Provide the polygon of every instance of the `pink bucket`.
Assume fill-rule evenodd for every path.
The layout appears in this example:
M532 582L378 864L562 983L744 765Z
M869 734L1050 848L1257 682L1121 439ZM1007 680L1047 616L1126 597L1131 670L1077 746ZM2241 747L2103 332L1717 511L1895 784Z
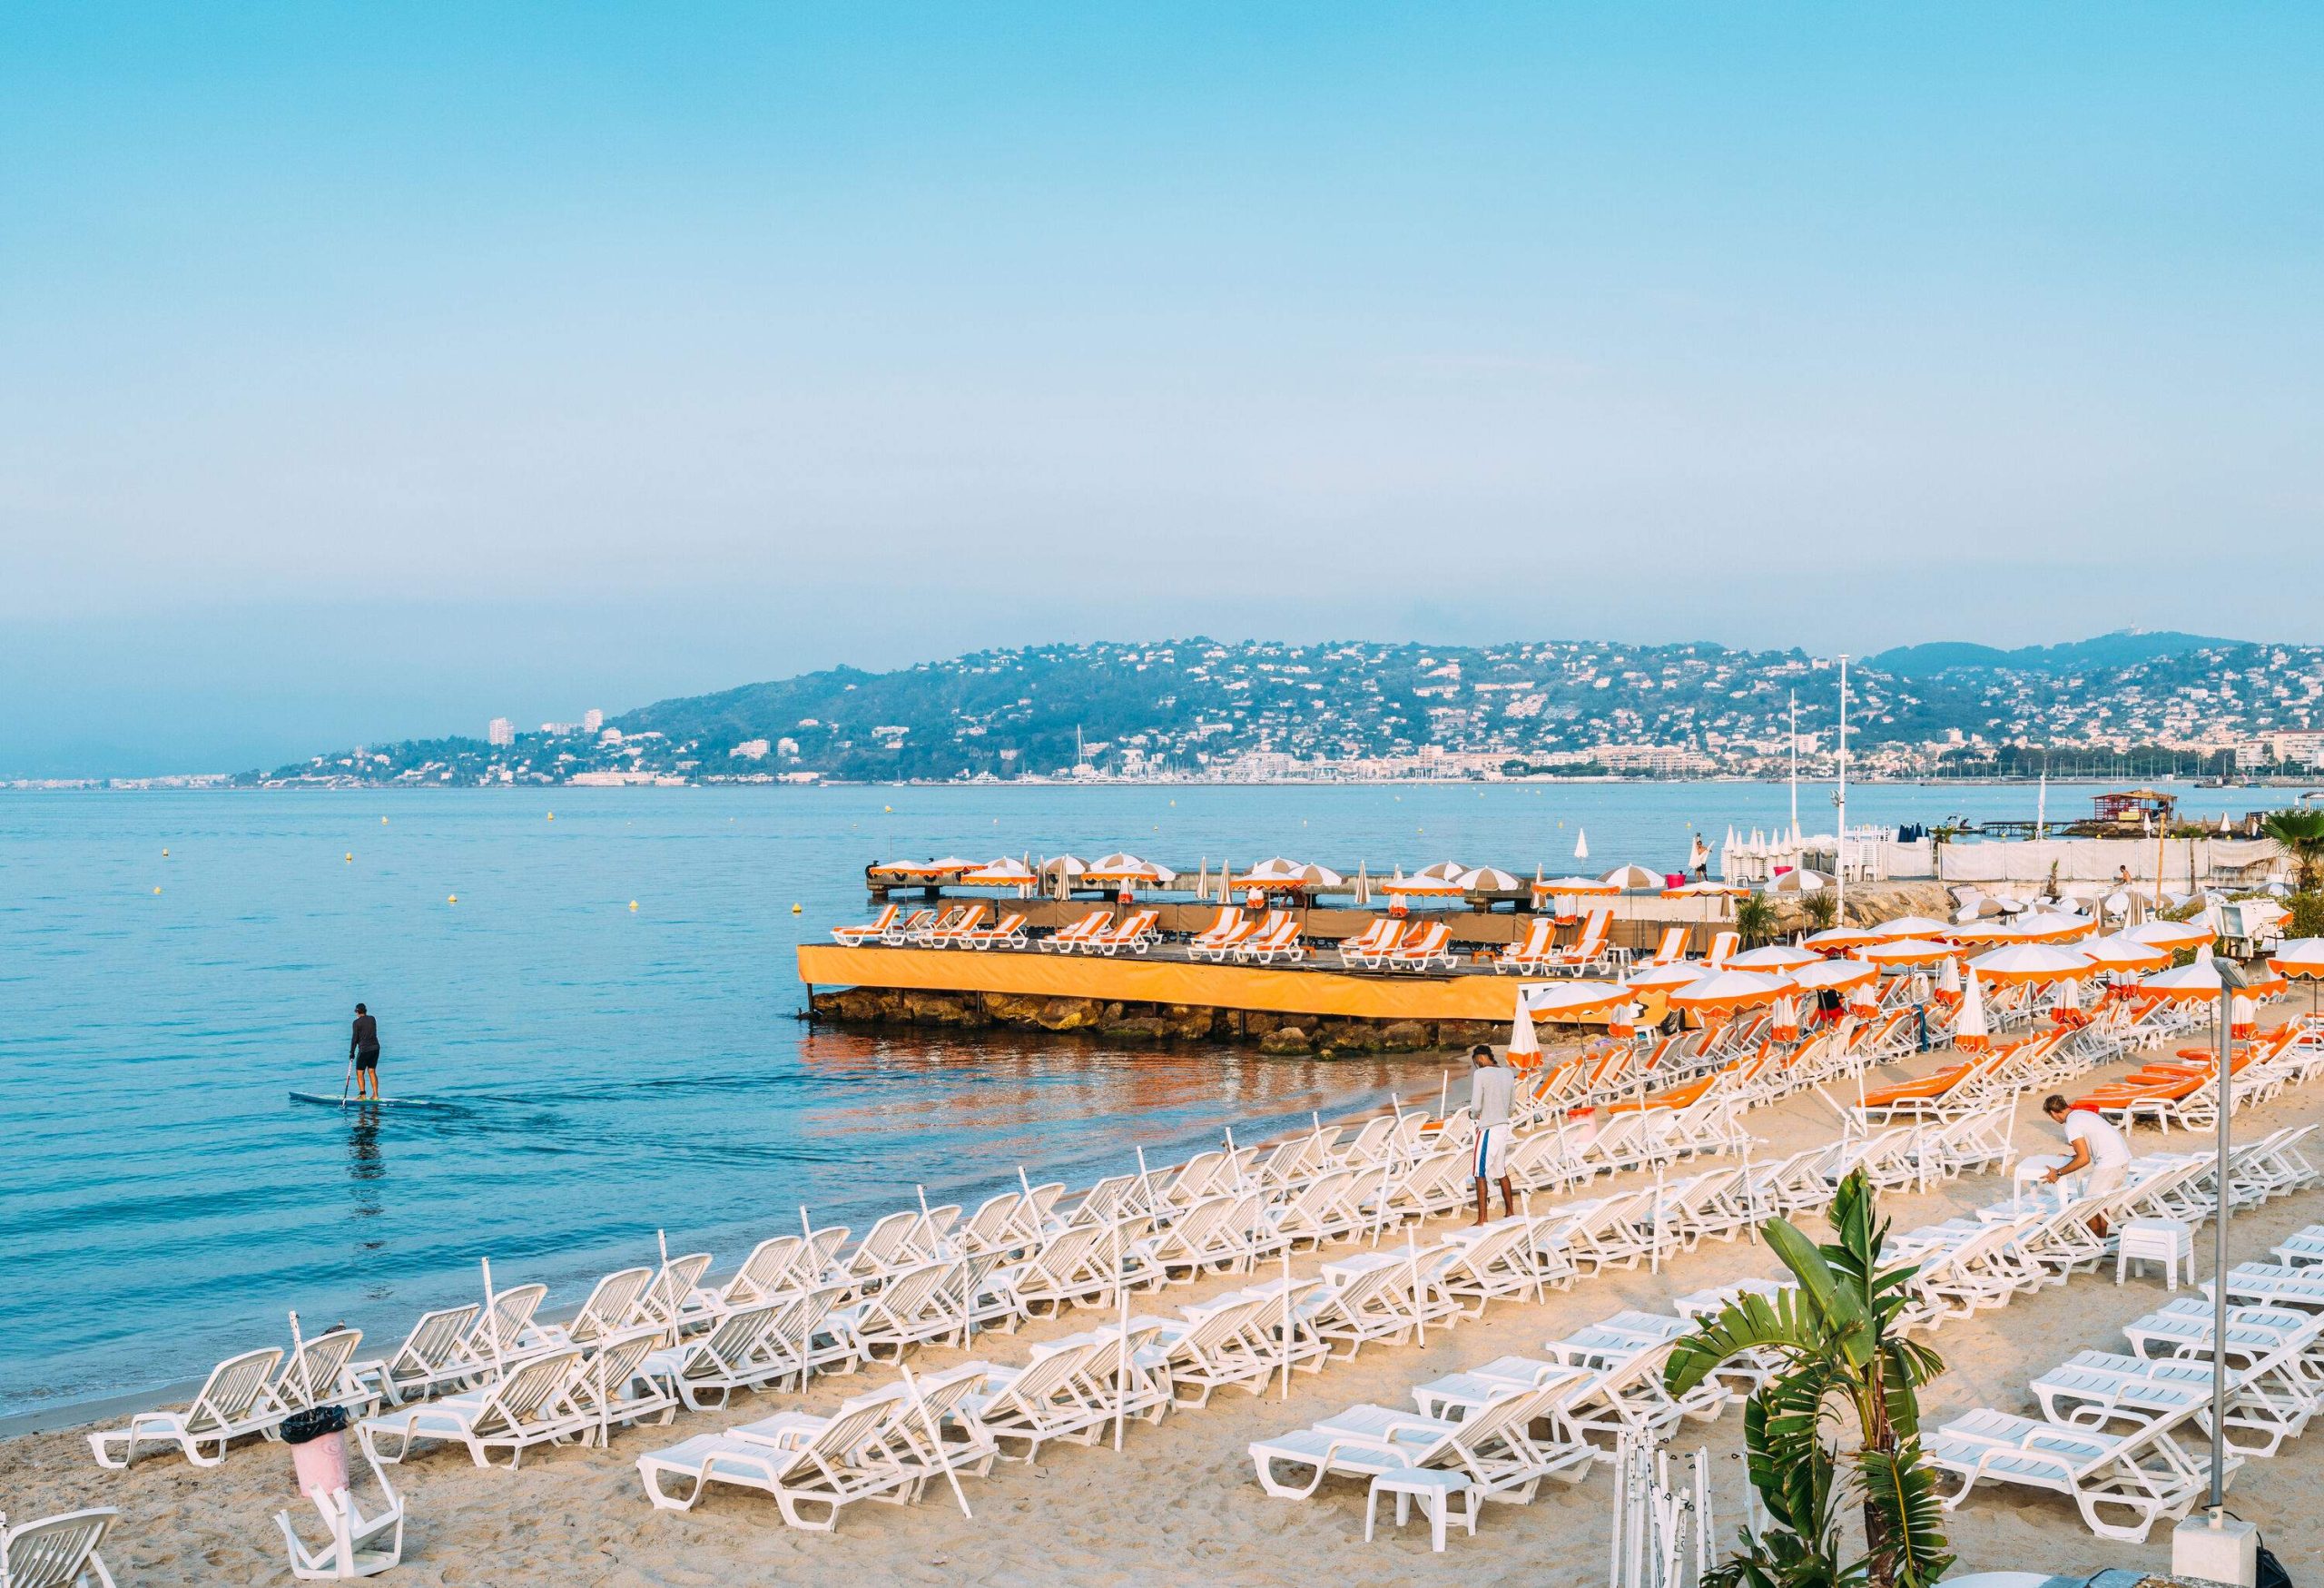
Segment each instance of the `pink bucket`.
M348 1490L350 1484L344 1433L333 1432L291 1446L295 1475L300 1491L310 1495L323 1495Z

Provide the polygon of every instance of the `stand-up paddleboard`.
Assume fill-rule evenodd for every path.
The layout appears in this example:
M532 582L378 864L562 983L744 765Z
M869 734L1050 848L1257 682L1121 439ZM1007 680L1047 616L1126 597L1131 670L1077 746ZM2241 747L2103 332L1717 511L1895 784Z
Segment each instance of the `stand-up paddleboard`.
M435 1108L448 1106L436 1100L412 1098L365 1098L354 1096L344 1097L298 1091L289 1092L290 1100L309 1104L346 1109L359 1108Z

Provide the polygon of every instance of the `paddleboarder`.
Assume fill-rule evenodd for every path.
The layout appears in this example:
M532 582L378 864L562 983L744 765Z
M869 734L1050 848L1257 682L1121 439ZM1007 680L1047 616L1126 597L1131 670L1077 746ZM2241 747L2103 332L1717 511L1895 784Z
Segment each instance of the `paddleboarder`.
M350 1039L350 1060L358 1097L377 1100L379 1096L377 1068L380 1050L376 1021L361 1001L356 1003Z

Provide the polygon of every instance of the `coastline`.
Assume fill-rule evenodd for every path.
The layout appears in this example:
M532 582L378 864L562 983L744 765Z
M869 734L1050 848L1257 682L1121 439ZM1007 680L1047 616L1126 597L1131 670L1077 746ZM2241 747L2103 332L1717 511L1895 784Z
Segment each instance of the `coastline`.
M651 1511L631 1465L638 1453L793 1406L820 1412L884 1380L880 1373L816 1383L806 1394L751 1396L725 1413L681 1414L672 1425L618 1432L610 1449L546 1447L515 1471L478 1469L453 1449L390 1470L411 1511L406 1566L412 1581L443 1584L581 1582L617 1588L769 1579L832 1584L864 1581L1275 1583L1296 1560L1347 1583L1581 1582L1602 1574L1611 1505L1608 1476L1597 1470L1573 1488L1551 1484L1530 1504L1487 1506L1476 1534L1432 1555L1423 1529L1387 1530L1364 1544L1361 1485L1336 1482L1305 1503L1268 1499L1252 1480L1244 1445L1362 1402L1407 1403L1413 1384L1539 1343L1630 1306L1663 1311L1676 1294L1775 1269L1766 1248L1740 1239L1674 1257L1662 1271L1610 1270L1536 1302L1495 1303L1484 1317L1416 1344L1368 1346L1355 1360L1294 1377L1288 1400L1223 1391L1207 1407L1129 1428L1125 1451L1053 1445L1032 1465L1006 1462L966 1488L976 1519L965 1521L940 1490L911 1507L853 1507L836 1534L808 1535L783 1528L764 1496L723 1488L693 1513ZM21 1514L93 1503L123 1507L114 1565L123 1580L159 1584L265 1580L280 1573L279 1546L266 1517L290 1503L287 1458L278 1445L242 1445L218 1470L194 1471L172 1455L143 1460L127 1474L98 1473L74 1429L0 1440L0 1483ZM1941 1420L1976 1406L2019 1406L2029 1372L2089 1346L2166 1297L2155 1277L2116 1287L2110 1273L2087 1276L1941 1329L1929 1339L1951 1366L1925 1398L1925 1416ZM2163 1546L2118 1544L2083 1534L2067 1502L2019 1491L1982 1491L1947 1521L1964 1571L2037 1564L2057 1570L2152 1565ZM2324 1548L2324 1524L2297 1501L2324 1465L2324 1448L2311 1438L2240 1472L2230 1498L2240 1514L2260 1521L2278 1553ZM2008 1192L2007 1178L1984 1174L1881 1201L1899 1229L1955 1215ZM1714 1423L1682 1425L1673 1448L1711 1452L1718 1516L1739 1514L1739 1415L1730 1406ZM2235 1249L2249 1255L2324 1214L2324 1193L2310 1189L2236 1216ZM1805 1094L1753 1112L1769 1154L1829 1136L1824 1105ZM1017 1362L1033 1344L1093 1325L1084 1311L976 1342L976 1358ZM2250 1133L2324 1118L2324 1089L2309 1089L2237 1116ZM1137 1298L1138 1311L1160 1311L1248 1281L1224 1276ZM932 1347L913 1358L915 1371L940 1371L972 1354ZM1919 1072L1951 1057L1939 1052L1881 1070L1884 1077ZM2020 1146L2038 1148L2043 1126L2019 1121ZM2128 1061L2092 1072L2093 1083L2122 1071ZM2171 1146L2142 1131L2141 1151Z

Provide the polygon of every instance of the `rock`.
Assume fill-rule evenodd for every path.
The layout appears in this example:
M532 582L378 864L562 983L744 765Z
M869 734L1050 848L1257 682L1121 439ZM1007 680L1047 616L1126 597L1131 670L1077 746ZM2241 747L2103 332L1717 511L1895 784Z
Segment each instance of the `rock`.
M1275 1055L1305 1055L1310 1051L1310 1043L1306 1032L1297 1026L1280 1026L1269 1031L1260 1045L1261 1052Z
M1157 1042L1166 1040L1170 1034L1170 1029L1165 1021L1154 1016L1137 1016L1106 1022L1099 1026L1098 1033L1108 1040L1125 1042Z
M1384 1046L1382 1031L1375 1023L1366 1021L1338 1022L1319 1030L1315 1040L1318 1056L1330 1058L1346 1054L1365 1054L1381 1052Z
M1205 1006L1169 1005L1163 1009L1160 1016L1170 1036L1182 1041L1206 1041L1210 1039L1222 1012Z
M1421 1050L1429 1045L1428 1031L1421 1022L1409 1021L1400 1021L1389 1024L1380 1031L1381 1048L1387 1051L1403 1052Z
M1055 1031L1085 1031L1100 1025L1103 1007L1092 1000L1060 997L1045 1001L1033 1019L1041 1029Z

